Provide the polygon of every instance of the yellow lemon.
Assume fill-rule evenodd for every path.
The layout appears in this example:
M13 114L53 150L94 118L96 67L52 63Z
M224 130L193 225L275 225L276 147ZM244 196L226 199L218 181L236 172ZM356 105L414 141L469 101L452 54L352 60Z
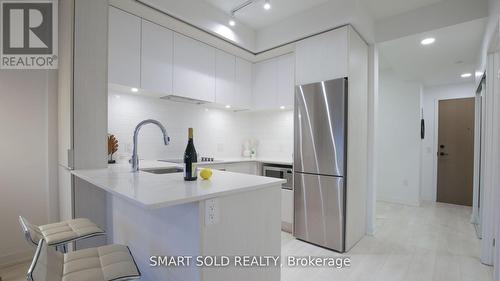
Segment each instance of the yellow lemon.
M200 173L200 176L205 180L209 180L212 175L212 170L209 168L203 168Z

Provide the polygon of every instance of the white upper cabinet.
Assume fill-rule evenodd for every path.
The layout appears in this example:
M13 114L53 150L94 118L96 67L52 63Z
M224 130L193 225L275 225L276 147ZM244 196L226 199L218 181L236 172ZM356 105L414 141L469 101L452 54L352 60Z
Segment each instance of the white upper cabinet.
M277 58L278 67L277 65L278 73L277 72L278 85L278 106L281 107L283 106L288 109L293 108L294 102L295 71L295 58L294 54L288 54Z
M236 99L235 74L235 56L229 54L220 50L216 50L216 88L216 103L220 104L227 105L235 106Z
M276 109L278 104L277 99L278 84L277 75L277 64L275 59L271 59L254 64L254 77L252 95L252 99L253 109L258 110Z
M141 19L133 15L109 6L109 29L108 36L109 40L108 63L108 82L121 85L140 88L140 71L141 67L140 63L141 35Z
M174 63L173 78L173 94L178 96L211 102L215 102L215 49L205 44L174 32L174 55L173 59Z
M236 107L247 108L251 108L252 98L252 63L249 62L240 58L236 57L235 68L235 93L236 99L234 104Z
M173 72L173 32L170 30L163 27L144 20L142 20L142 38L141 61L141 87L149 92L153 95L159 97L172 94L173 80L172 82Z
M296 85L301 85L348 76L348 27L344 27L305 39L296 43Z
M294 86L294 71L295 58L293 54L285 55L254 64L253 104L253 109L258 110L264 110L277 109L283 106L286 108L293 108Z

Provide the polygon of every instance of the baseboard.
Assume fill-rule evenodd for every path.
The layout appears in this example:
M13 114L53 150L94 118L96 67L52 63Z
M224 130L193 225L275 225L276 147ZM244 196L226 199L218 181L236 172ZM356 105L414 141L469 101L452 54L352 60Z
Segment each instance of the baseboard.
M416 201L409 201L392 198L377 198L377 201L388 203L403 205L405 205L413 207L420 207L420 202Z
M3 268L22 263L28 262L32 260L33 258L34 251L32 251L26 250L28 251L24 251L16 253L5 255L0 256L0 268Z
M281 224L281 230L289 233L292 233L293 229L293 227L292 223L290 223L282 221Z

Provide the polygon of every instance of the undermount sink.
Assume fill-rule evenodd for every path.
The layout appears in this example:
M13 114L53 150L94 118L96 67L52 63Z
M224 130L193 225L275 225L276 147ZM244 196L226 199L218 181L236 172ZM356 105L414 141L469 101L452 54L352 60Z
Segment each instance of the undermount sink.
M164 174L179 173L184 171L183 168L175 167L171 167L173 168L155 168L145 169L141 169L141 171L154 174Z

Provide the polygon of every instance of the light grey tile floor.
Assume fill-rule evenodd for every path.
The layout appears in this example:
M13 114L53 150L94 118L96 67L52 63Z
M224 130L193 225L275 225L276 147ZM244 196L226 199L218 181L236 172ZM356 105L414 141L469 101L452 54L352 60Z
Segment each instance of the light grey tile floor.
M347 269L317 268L291 268L284 266L282 270L282 281L414 281L445 281L449 280L458 281L491 281L493 277L493 271L492 267L482 265L479 260L480 242L476 237L474 228L470 223L471 208L462 206L428 202L419 207L415 207L379 202L377 208L376 232L374 236L368 236L364 238L349 252L343 255L352 258L352 266ZM340 254L294 239L288 234L282 234L282 254L284 260L288 255L305 256L336 256Z
M282 268L282 281L437 281L493 281L493 268L482 265L479 260L480 242L476 237L473 226L469 223L471 210L467 207L436 203L424 203L420 208L380 202L377 205L377 230L374 236L368 236L362 239L353 249L344 255L351 258L351 267L347 269L317 268L290 268L286 266ZM294 239L291 235L282 232L282 258L289 256L340 256L340 254ZM29 264L22 264L0 269L1 281L24 281Z

